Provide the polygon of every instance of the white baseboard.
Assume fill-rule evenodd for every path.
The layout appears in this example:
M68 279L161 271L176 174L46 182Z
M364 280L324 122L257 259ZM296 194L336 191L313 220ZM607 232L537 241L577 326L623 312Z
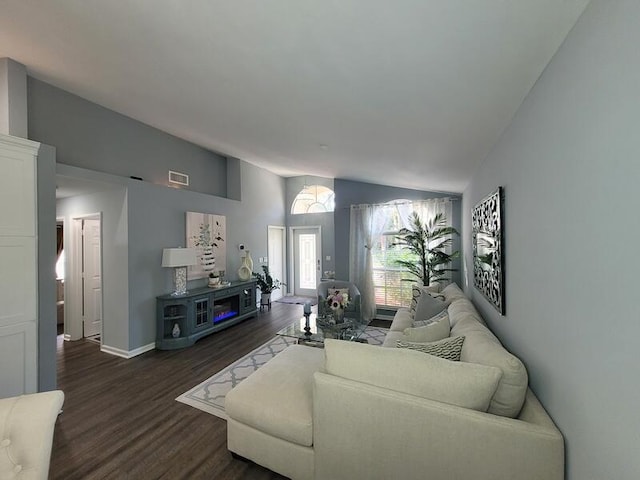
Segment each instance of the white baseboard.
M130 351L127 351L106 345L103 344L100 349L102 352L128 359L132 358L148 351L155 349L155 342L148 344Z

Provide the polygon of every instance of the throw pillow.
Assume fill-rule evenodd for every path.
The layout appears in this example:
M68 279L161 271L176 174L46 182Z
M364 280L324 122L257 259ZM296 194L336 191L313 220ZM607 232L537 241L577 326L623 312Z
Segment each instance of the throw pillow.
M415 310L414 319L417 321L426 320L441 312L446 309L447 305L442 299L434 297L426 291L422 291Z
M325 373L363 383L480 411L486 411L502 374L499 368L463 362L453 362L407 349L393 348L386 348L355 342L325 339Z
M439 288L439 284L435 284L430 286L423 286L415 283L412 287L412 297L409 309L412 318L414 319L417 308L420 299L423 293L429 294L433 297L444 301L445 299L444 295L438 292Z
M414 318L417 305L419 299L422 294L422 292L419 286L417 285L413 285L412 288L412 297L409 309L411 316L411 318Z
M448 317L448 310L446 309L431 317L427 319L419 320L414 320L412 323L411 328L417 328L427 326L439 321L446 316Z
M402 340L412 342L433 342L447 338L450 334L450 321L446 310L434 317L432 322L423 326L419 326L408 328L404 330Z
M436 356L448 360L455 361L459 361L465 337L463 336L458 336L444 339L439 341L426 343L410 342L399 340L397 342L397 348L405 348Z

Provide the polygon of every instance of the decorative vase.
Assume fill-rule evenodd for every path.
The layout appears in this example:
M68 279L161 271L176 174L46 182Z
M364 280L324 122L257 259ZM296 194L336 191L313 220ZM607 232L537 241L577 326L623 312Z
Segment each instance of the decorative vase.
M240 280L244 281L248 281L252 277L253 267L253 262L248 251L247 251L245 256L243 257L241 266L238 270L238 276Z
M247 262L247 266L253 273L254 264L249 250L246 251L245 259Z
M178 323L175 323L172 330L172 336L173 338L177 338L179 337L181 332Z
M208 273L215 269L215 257L213 253L213 246L207 246L202 248L201 265L203 270Z
M342 308L338 308L334 310L333 311L333 316L336 324L339 324L344 322L344 309Z

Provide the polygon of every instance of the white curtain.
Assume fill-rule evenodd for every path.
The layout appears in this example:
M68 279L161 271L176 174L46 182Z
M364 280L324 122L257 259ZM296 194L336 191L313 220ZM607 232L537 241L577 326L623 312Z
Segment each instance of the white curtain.
M375 318L376 308L375 293L373 277L372 241L381 234L385 223L385 218L381 211L385 206L363 205L352 205L350 219L350 281L357 285L361 294L361 310L363 319L368 320Z
M412 212L416 210L423 222L442 212L446 215L447 225L451 225L452 204L449 198L418 201L406 201L377 205L352 205L350 212L350 281L357 285L361 293L361 306L363 319L370 320L375 318L376 310L375 292L373 274L373 261L371 249L376 238L382 234L388 218L392 211L398 211L403 227L410 227L409 219Z

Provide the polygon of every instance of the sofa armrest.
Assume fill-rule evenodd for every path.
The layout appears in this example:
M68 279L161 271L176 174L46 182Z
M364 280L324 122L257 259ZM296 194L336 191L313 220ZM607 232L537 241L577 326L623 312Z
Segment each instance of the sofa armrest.
M47 480L48 474L54 429L56 420L63 403L64 395L62 391L53 391L0 399L0 478L26 478Z
M540 423L532 423L474 411L322 373L314 373L314 442L316 479L332 480L353 478L384 479L390 478L419 479L425 478L444 479L473 478L477 480L531 480L535 479L560 480L564 478L564 448L562 435L552 424L542 420L547 414L538 415Z

